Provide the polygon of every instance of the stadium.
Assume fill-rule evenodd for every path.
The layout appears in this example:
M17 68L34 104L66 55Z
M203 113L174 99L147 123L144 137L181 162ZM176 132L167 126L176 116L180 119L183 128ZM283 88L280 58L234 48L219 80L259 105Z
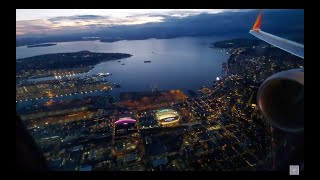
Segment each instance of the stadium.
M133 116L128 114L125 114L117 117L118 121L117 119L114 123L115 136L117 137L121 136L125 136L129 134L134 133L137 131L136 126L136 121L137 120L133 119Z
M160 125L165 126L173 124L175 124L180 121L180 117L178 113L178 112L172 109L162 109L157 111L156 110L155 117L156 119Z
M115 155L123 155L129 152L136 150L137 147L139 143L139 139L136 138L137 128L136 124L137 122L134 118L134 116L130 114L123 114L121 115L116 117L116 121L114 121L114 126L113 143L112 154Z

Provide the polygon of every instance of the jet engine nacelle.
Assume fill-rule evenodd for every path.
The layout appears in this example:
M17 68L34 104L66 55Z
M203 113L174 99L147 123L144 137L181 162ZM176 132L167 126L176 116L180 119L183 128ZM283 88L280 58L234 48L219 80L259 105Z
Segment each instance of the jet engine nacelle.
M257 100L258 106L265 118L274 126L285 131L292 132L299 132L304 131L304 69L294 69L292 70L282 71L271 76L264 81L260 87L257 96Z

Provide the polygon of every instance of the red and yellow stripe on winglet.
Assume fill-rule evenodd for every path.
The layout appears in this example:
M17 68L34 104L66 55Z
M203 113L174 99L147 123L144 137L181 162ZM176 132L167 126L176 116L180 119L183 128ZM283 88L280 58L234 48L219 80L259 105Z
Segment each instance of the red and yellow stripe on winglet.
M259 31L260 29L260 28L262 21L262 12L260 11L258 16L252 28L252 30Z

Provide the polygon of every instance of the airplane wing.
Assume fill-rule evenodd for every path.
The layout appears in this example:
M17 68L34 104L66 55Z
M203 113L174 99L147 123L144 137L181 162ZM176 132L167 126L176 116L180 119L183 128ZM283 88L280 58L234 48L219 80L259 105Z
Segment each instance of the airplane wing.
M268 33L261 30L260 27L262 23L262 15L261 10L257 18L253 27L249 32L249 33L262 40L272 45L290 53L304 59L304 45L273 35Z

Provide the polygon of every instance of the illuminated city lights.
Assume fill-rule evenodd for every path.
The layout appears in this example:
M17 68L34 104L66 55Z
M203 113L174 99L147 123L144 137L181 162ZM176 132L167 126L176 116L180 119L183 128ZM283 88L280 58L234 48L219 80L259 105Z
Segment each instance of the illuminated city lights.
M136 120L127 118L122 118L120 119L116 121L115 120L115 124L131 123L136 123Z
M174 110L172 109L161 109L163 110L158 110L155 115L156 118L158 122L162 125L172 124L178 122L180 118L179 114Z
M76 74L63 69L56 70L54 76L55 80L32 83L27 83L17 86L16 107L27 127L44 152L49 165L54 169L61 170L69 169L78 170L86 166L90 166L95 170L163 170L248 170L259 170L259 164L269 162L268 155L271 148L269 131L264 130L270 128L262 119L256 103L256 94L259 83L263 82L264 74L271 74L274 70L268 70L269 64L265 66L266 59L246 54L244 48L226 49L235 58L240 60L228 65L228 73L215 78L208 77L210 84L198 86L198 90L190 90L190 96L182 90L175 90L148 92L121 93L120 98L105 92L101 93L89 94L94 92L111 90L118 86L114 83L110 83L98 76L111 75L111 73L101 73L81 78L72 78L57 80L63 77L70 77ZM278 68L285 69L283 65L290 61L277 64L276 58L272 60ZM88 72L87 66L73 70L79 73L84 69ZM40 96L45 96L46 102L32 100L44 99ZM294 60L294 67L300 61ZM86 95L69 97L78 94ZM52 79L52 71L48 71ZM247 75L253 73L256 77ZM30 71L25 76L30 76Z

